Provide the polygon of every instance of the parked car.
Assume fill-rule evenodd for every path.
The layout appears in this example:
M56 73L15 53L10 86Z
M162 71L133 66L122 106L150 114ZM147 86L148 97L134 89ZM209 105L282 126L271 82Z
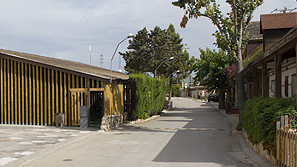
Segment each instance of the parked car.
M219 102L219 95L215 93L213 93L209 95L208 98L208 102L212 101L217 102Z

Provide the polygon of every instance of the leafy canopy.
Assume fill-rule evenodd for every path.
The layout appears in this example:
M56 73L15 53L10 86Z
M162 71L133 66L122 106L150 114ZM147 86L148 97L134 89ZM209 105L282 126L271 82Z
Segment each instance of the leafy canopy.
M128 51L124 53L120 53L123 57L126 62L125 70L131 73L142 73L149 72L154 73L155 69L160 65L156 73L160 76L162 74L168 77L174 72L178 70L185 72L189 70L190 66L188 62L189 60L189 54L182 49L183 45L181 44L182 40L179 35L179 34L175 32L174 26L171 23L168 28L164 30L157 26L152 30L149 31L145 28L137 32L137 33L133 39L129 41ZM174 57L175 59L169 60L170 57Z
M221 49L217 52L214 50L210 50L208 47L205 51L201 49L199 49L201 54L200 55L200 59L197 59L196 62L193 67L195 68L194 72L196 73L195 80L195 81L199 81L201 85L206 86L209 92L213 90L218 90L220 86L224 91L225 93L229 88L229 86L227 80L226 70L232 63L232 57L222 50Z

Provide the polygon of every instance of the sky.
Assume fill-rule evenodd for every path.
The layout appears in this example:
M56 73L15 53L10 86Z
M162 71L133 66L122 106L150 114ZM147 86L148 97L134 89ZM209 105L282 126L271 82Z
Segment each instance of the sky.
M145 27L150 31L156 26L166 30L171 22L174 26L176 31L183 39L183 44L187 44L187 50L191 56L199 57L200 53L199 48L205 49L208 47L215 50L213 44L215 39L211 34L217 29L208 19L204 18L193 19L189 20L186 28L180 28L179 24L184 13L182 9L176 7L171 4L172 0L100 0L8 0L0 0L0 20L1 24L0 29L0 48L15 51L27 53L90 64L90 54L91 56L91 65L110 69L110 62L117 45L131 33L135 34ZM264 4L259 7L254 13L253 21L260 21L260 14L269 14L274 10L287 8L292 9L297 7L297 0L264 0ZM123 59L116 53L112 63L112 69L118 71L119 69L123 70L125 63ZM129 40L126 40L119 45L117 52L126 52ZM216 0L221 6L223 11L230 11L229 6L225 5L225 0ZM103 55L103 64L100 63L100 55ZM91 52L89 49L91 45Z

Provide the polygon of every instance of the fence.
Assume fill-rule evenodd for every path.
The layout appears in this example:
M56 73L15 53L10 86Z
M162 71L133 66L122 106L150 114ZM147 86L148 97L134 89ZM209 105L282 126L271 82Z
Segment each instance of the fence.
M279 120L277 123L277 139L276 143L277 157L277 164L275 164L279 167L293 167L297 166L297 161L296 163L297 157L297 135L295 130L290 130L289 127L289 123L290 121L288 116L287 115L281 117L281 123Z

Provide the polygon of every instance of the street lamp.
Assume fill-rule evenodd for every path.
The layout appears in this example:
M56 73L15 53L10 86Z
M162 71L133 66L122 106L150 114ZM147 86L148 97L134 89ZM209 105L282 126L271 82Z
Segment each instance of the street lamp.
M174 59L174 57L169 57L171 58L167 59L160 63L160 65L156 68L154 72L154 76L156 77L156 72L159 67L166 61Z
M120 42L118 44L115 50L111 59L110 66L110 83L112 83L112 61L118 48L120 44L126 40L126 39L134 37L133 36L133 35L131 32L127 37Z

